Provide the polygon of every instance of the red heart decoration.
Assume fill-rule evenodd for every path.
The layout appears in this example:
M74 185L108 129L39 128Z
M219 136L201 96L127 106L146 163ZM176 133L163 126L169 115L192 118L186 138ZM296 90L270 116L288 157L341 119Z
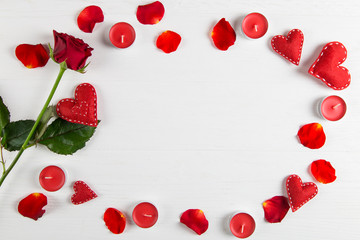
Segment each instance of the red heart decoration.
M315 197L318 192L318 189L315 183L311 182L309 182L303 183L299 176L295 175L290 175L287 179L286 184L287 192L289 199L289 203L293 212L297 210L310 200Z
M330 42L324 46L317 60L313 63L308 72L312 75L321 80L325 83L330 87L336 90L342 90L348 87L350 83L351 79L350 73L347 68L340 66L347 58L347 51L343 44L339 42Z
M68 98L60 100L57 105L56 111L59 117L65 120L73 123L77 123L91 126L96 127L98 123L97 118L97 97L95 89L93 86L87 83L83 83L78 86L75 91L75 99Z
M73 188L75 192L72 196L71 198L71 202L76 205L78 205L84 203L93 199L97 197L97 194L92 190L90 188L85 182L81 181L76 181L73 186Z
M286 37L285 37L281 35L274 36L271 41L272 48L279 54L292 63L296 65L299 65L300 60L301 56L304 39L304 36L301 30L297 29L293 29L288 33Z

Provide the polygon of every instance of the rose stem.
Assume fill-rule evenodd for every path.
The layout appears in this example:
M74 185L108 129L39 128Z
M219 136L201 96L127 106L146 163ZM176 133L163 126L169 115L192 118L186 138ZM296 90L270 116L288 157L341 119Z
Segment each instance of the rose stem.
M1 163L3 167L3 174L4 174L6 170L5 165L5 161L3 157L3 147L0 142L0 151L1 159Z
M47 99L38 117L25 141L22 146L18 153L15 157L8 169L4 172L0 180L0 186L1 186L3 182L15 165L26 148L36 129L44 113L49 105L50 102L57 88L64 73L66 69L63 64L60 64L60 70L58 74L57 78Z

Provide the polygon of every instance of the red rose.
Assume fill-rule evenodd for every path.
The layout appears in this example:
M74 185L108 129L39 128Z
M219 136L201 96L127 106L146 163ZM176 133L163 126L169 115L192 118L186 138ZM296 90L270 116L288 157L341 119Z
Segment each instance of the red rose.
M92 55L91 52L94 48L89 47L89 45L82 40L74 37L70 35L63 33L59 33L53 30L54 38L54 45L53 56L56 62L60 63L66 61L67 67L73 70L78 70L84 67L86 63L87 58Z

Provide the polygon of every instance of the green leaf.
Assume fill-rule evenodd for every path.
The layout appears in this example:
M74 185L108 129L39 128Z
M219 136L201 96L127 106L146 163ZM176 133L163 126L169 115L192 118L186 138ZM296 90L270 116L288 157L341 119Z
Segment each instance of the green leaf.
M3 102L2 98L0 96L0 136L2 131L2 130L10 121L10 114L8 109L4 103Z
M55 104L50 106L48 106L43 115L37 128L37 130L35 138L36 140L40 139L42 135L43 135L46 130L48 126L48 123L52 118L57 117L56 108Z
M4 147L5 149L9 151L13 151L20 150L22 146L30 132L35 122L36 121L30 120L20 120L22 121L11 122L7 124L3 130L3 137L1 143Z
M80 124L71 123L60 118L58 118L50 124L45 132L42 136L38 143L45 145L50 150L56 153L66 155L75 153L78 150L84 147L87 141L91 138L95 131L96 127L92 127Z

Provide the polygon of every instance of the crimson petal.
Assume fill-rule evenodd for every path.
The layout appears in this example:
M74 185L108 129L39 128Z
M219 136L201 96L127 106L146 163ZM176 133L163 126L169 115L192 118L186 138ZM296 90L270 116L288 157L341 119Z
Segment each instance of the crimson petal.
M161 21L164 15L165 11L165 9L162 3L158 1L145 5L142 5L138 6L136 15L139 22L143 24L149 24L151 25L156 24Z
M105 211L104 216L104 220L105 224L111 232L115 234L119 234L123 232L125 228L126 224L126 218L124 214L118 210L114 208L109 208Z
M311 149L318 149L322 147L325 144L326 136L320 123L311 123L311 124L307 124L303 126L299 129L298 134L297 134L301 143L306 147L310 148Z
M333 182L336 180L335 170L332 166L330 162L329 162L325 160L322 159L312 162L311 167L311 172L315 179L321 183L325 184Z
M225 20L225 18L222 18L214 27L212 31L211 36L215 46L220 50L226 51L230 46L234 45L236 38L236 34L234 30L228 21Z
M181 36L175 32L169 30L164 32L157 38L156 45L157 47L166 53L170 53L176 51L181 41Z
M266 220L271 223L277 223L282 221L282 220L286 215L290 207L287 198L283 196L276 196L263 202L263 206L265 217Z
M100 7L93 5L92 5L83 9L80 13L77 19L78 26L83 32L90 33L92 32L94 27L96 23L99 23L104 21L104 17L102 9Z
M32 193L25 198L20 201L18 205L18 209L19 213L25 217L31 218L35 220L36 220L41 217L42 217L45 212L46 211L42 208L47 205L47 198L44 194L40 193Z
M46 65L49 59L49 55L47 51L42 44L33 45L27 44L21 44L16 47L15 53L17 58L22 62L25 67L29 68L33 68L42 67Z
M195 232L200 235L204 233L208 228L209 223L205 216L203 211L199 209L190 209L186 211L181 215L180 222L184 224Z

